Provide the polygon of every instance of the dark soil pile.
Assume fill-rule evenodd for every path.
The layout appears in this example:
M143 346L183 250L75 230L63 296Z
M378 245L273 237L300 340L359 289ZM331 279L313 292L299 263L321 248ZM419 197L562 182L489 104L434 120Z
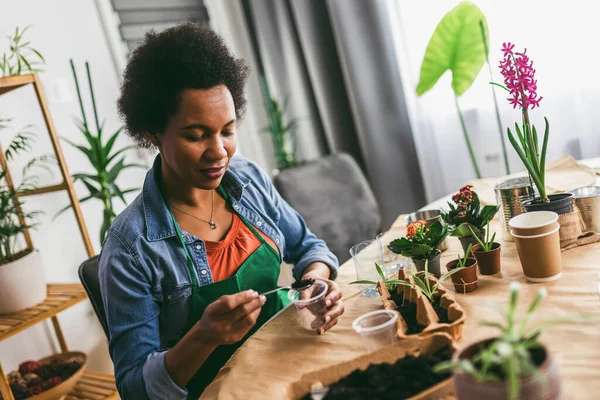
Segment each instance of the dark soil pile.
M432 367L441 362L449 360L452 354L449 348L439 350L433 354L416 357L409 356L399 360L393 364L375 364L370 366L364 371L356 370L336 383L330 385L329 391L325 397L326 400L354 400L374 398L405 399L422 392L451 376L449 373L443 374L436 374L432 372ZM311 400L310 394L303 399Z
M417 305L406 300L403 304L403 293L398 294L393 294L391 298L397 305L397 309L400 313L405 321L407 325L407 335L416 334L422 332L425 327L419 324L416 319L417 311Z

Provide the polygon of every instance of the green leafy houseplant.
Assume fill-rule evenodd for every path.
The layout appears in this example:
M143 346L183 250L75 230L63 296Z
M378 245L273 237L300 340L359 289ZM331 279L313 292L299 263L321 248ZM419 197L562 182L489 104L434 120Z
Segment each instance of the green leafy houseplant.
M4 53L0 60L0 69L2 72L2 76L9 76L40 72L43 71L38 67L46 62L40 52L34 48L30 46L31 41L25 41L23 38L30 26L28 26L23 29L16 27L14 35L8 37L10 42L9 47L9 51Z
M7 170L0 171L0 265L16 260L28 254L29 250L20 250L18 238L26 230L37 226L36 219L40 214L39 210L26 212L22 208L22 202L17 198L17 193L35 189L39 179L31 173L32 169L39 167L47 169L49 163L53 158L47 154L30 160L22 169L22 181L18 186L14 187L7 182ZM27 126L18 132L8 146L4 153L7 161L13 160L16 155L30 151L35 140L35 135L30 131L31 126ZM0 131L8 127L9 119L0 119Z
M478 234L484 231L484 227L491 221L499 209L499 206L488 205L481 207L477 193L471 190L472 185L466 185L460 189L460 191L452 196L452 200L455 204L448 202L449 210L447 213L442 213L442 218L450 227L450 235L458 237L469 237L474 233Z
M465 252L465 253L464 257L461 257L459 253L457 257L457 262L456 269L466 268L466 264L468 259L469 259L469 254L471 254L472 246L472 244L469 244Z
M434 87L437 82L446 71L450 70L452 74L452 87L457 111L465 140L477 178L481 178L481 174L459 104L458 98L469 89L478 75L487 59L487 41L482 39L482 28L484 39L488 34L487 21L481 10L474 4L468 1L463 1L444 16L435 29L427 46L420 73L419 83L416 89L417 95L421 96Z
M90 125L86 116L81 95L80 87L73 60L70 60L82 117L77 123L79 129L86 141L86 145L77 144L63 137L64 141L80 151L85 155L94 169L94 173L79 173L73 174L74 181L81 181L86 187L89 194L80 199L81 204L95 198L103 204L103 221L100 231L100 239L102 243L110 226L116 216L113 203L115 199L120 199L123 203L127 204L125 197L127 193L136 192L140 188L130 188L123 190L116 183L121 172L129 168L148 168L144 165L126 162L124 153L136 147L132 145L118 149L114 147L115 143L122 131L122 127L115 131L106 141L103 137L103 129L104 123L99 122L89 65L86 61L86 68L94 117L95 127ZM57 215L72 207L69 205L60 211Z
M480 244L481 248L482 251L487 252L491 251L493 249L495 237L496 237L496 233L494 231L494 233L490 239L489 221L488 223L485 230L486 231L485 238L482 240L478 237L476 233L475 233L470 226L469 229L471 232L472 236L476 238L477 242Z
M389 243L388 247L392 252L415 259L426 260L432 258L441 252L437 248L448 234L448 228L438 221L434 222L428 229L425 221L418 221L410 224L407 228L406 236L395 240Z
M533 328L529 327L529 322L547 294L545 288L541 288L537 295L528 307L525 317L519 321L516 317L520 286L517 282L511 282L508 312L499 311L505 319L503 323L492 321L482 321L481 325L495 328L499 330L499 336L489 341L480 342L473 356L463 358L459 356L457 360L440 363L434 368L435 372L455 371L455 381L457 372L468 374L478 383L495 382L506 382L510 399L518 399L522 383L524 378L532 377L539 382L543 392L545 386L552 382L546 382L540 371L540 360L534 360L533 352L540 349L544 350L544 346L539 341L540 336L545 328L560 323L572 322L578 320L590 320L589 316L569 316L547 321ZM543 398L542 393L537 397L529 393L530 398ZM550 355L546 352L546 359Z
M296 142L294 133L298 120L296 117L286 122L285 115L288 104L286 100L282 105L276 98L271 98L267 103L267 108L269 119L269 126L263 128L262 132L266 133L270 133L275 147L277 164L279 169L291 168L298 165L296 154Z

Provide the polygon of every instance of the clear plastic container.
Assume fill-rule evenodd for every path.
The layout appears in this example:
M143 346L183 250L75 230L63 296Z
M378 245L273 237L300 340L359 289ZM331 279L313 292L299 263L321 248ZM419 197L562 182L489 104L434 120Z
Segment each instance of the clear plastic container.
M352 247L349 252L355 264L357 277L357 280L367 280L375 282L381 280L375 265L377 263L382 269L385 268L385 264L383 254L383 248L381 242L377 239L369 239L371 240L366 240ZM375 297L379 295L374 284L361 284L359 285L362 295L369 297ZM388 277L386 273L386 278Z
M327 307L325 302L328 286L324 281L316 280L313 284L307 288L298 290L292 288L288 293L288 297L297 310L303 327L307 329L314 330L325 324L325 315L327 311Z
M398 315L397 311L389 310L379 310L367 313L355 319L352 326L355 331L361 335L364 345L368 351L373 351L383 347L388 346L394 343L398 340L396 333L396 323L398 319Z

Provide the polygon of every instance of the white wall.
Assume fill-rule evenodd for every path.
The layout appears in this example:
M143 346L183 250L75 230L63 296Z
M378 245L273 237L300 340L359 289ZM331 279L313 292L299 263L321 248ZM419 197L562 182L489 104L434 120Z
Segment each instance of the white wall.
M26 37L46 57L47 65L41 77L57 131L60 135L77 142L82 142L83 138L73 123L73 117L80 115L68 58L74 58L82 87L84 100L90 104L84 61L90 61L99 116L106 119L106 132L113 132L120 126L116 112L115 101L118 95L118 79L94 0L64 0L56 1L38 0L16 1L0 0L2 4L0 16L0 54L8 46L4 38L18 26L33 25ZM26 208L43 210L45 214L40 220L40 225L32 234L34 243L41 253L44 260L47 280L51 282L79 282L77 268L87 257L72 211L53 220L55 213L69 202L65 192L26 198ZM112 373L112 366L107 351L106 340L89 302L85 302L58 314L69 349L84 351L90 356L89 363L90 368ZM25 87L0 97L0 115L14 117L14 127L33 124L37 127L38 141L34 153L20 157L12 166L14 173L31 156L52 151L32 87ZM13 370L24 360L40 358L59 350L49 322L45 322L0 343L0 359L6 372ZM86 223L97 253L100 249L99 234L102 207L98 204L90 202L82 205ZM91 171L91 167L83 155L63 142L63 150L71 173ZM122 188L142 186L145 170L130 170L123 173L119 182ZM128 156L129 160L145 163L149 161L146 154L134 151ZM47 174L40 174L43 184L59 183L60 175L57 170L53 179ZM123 133L118 147L132 143ZM5 146L11 138L4 131L0 141ZM77 186L79 197L88 194L84 186ZM88 118L92 118L91 108L88 107Z

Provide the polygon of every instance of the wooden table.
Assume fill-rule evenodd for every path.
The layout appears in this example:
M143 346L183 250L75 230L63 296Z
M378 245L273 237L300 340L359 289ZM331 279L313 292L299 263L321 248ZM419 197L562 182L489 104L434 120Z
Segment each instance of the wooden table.
M338 282L343 289L346 311L335 328L321 337L303 329L296 320L296 311L292 309L285 310L261 329L240 348L207 389L202 399L282 399L288 384L300 378L302 374L354 358L366 352L359 336L351 328L352 321L362 313L382 308L379 298L366 298L357 293L357 288L347 284L356 278L354 265L351 260L341 266ZM494 329L478 326L481 320L499 318L489 305L493 304L505 308L507 304L509 282L516 281L522 284L520 306L526 307L542 286L547 288L548 296L537 314L541 318L554 318L564 313L577 312L600 312L600 301L598 290L600 267L600 243L572 249L562 253L562 277L557 281L546 284L530 284L524 278L514 243L502 241L502 272L493 276L480 276L478 290L469 294L454 294L457 300L468 313L463 338L457 347L462 347L472 342L495 334ZM600 399L600 323L561 325L546 330L541 340L548 346L558 361L566 399ZM462 252L458 239L449 237L449 249L442 254L442 266L455 257ZM383 238L385 243L404 234L403 216L400 216ZM500 235L499 220L495 219L491 228ZM452 292L451 282L444 284Z

